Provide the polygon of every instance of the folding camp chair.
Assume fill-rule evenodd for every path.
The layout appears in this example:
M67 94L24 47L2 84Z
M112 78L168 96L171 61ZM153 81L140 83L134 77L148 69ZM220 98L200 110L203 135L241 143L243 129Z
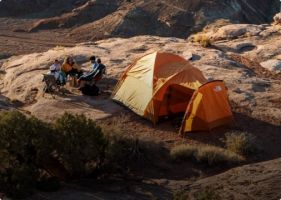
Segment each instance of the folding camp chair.
M55 92L62 92L61 89L61 87L57 82L54 75L48 74L43 74L43 81L45 85L44 84L43 93L43 98L46 92L51 94L54 99L54 97Z

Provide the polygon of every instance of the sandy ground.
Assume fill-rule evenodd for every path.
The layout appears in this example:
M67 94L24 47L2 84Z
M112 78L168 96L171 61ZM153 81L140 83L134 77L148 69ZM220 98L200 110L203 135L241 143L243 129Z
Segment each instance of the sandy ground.
M37 20L33 19L25 19L17 18L19 19L4 18L0 18L0 59L9 57L13 55L19 55L36 52L41 52L57 46L74 46L75 42L72 40L66 38L67 31L63 30L64 29L58 30L47 31L42 31L39 33L31 33L25 32L30 23L33 23Z

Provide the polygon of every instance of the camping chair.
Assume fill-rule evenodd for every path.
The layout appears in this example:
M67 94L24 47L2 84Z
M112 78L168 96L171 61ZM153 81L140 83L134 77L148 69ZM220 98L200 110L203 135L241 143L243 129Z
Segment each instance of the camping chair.
M47 92L51 94L54 99L54 95L56 91L59 92L61 92L61 87L57 82L55 78L56 77L50 74L43 74L43 81L45 84L43 90L43 98L46 92Z
M97 70L92 70L90 73L82 75L79 79L79 81L85 81L85 83L89 85L93 85L96 84L97 80L96 78L97 78L100 72L100 69L95 69Z

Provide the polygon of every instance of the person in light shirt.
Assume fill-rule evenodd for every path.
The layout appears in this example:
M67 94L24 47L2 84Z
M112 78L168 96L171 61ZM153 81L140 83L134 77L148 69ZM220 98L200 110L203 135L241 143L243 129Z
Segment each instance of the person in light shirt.
M57 60L56 59L52 65L51 65L49 69L50 71L48 73L49 75L53 75L54 76L56 80L59 85L64 85L66 81L65 78L65 77L61 71L60 72L61 67L60 62Z
M61 65L59 61L59 60L56 59L52 65L54 67L51 67L57 71L61 71Z

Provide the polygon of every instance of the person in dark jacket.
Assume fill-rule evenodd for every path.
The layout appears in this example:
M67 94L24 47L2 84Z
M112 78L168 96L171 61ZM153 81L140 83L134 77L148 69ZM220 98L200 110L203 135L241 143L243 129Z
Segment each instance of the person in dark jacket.
M104 74L106 74L106 67L105 65L101 63L101 59L97 59L97 63L98 65L95 71L94 77L95 83L95 84L102 79Z
M94 85L103 78L103 75L106 74L106 67L105 65L101 63L101 59L97 59L96 61L97 65L93 70L86 74L81 76L78 81L79 85L80 83L80 88L85 86L86 83L92 85Z
M91 56L90 59L92 70L93 70L97 69L98 65L97 60L96 62L96 57L95 56Z

